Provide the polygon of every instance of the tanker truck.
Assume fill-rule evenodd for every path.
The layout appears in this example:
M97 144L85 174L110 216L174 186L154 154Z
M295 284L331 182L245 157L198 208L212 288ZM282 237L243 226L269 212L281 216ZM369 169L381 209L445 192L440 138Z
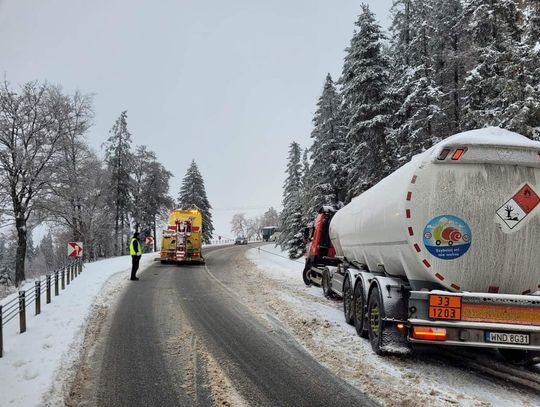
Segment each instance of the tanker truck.
M321 283L326 295L342 296L345 321L354 325L359 335L368 338L376 354L410 351L411 344L425 344L499 349L503 355L514 361L538 363L540 352L540 204L540 143L499 128L488 128L461 133L448 138L422 153L335 212L327 211L324 216L331 218L328 230L331 248L324 248L323 253L335 251L335 256L319 255L317 261L307 259L304 280L307 284L313 281ZM310 248L310 253L317 253L317 248Z
M162 264L171 262L178 263L196 262L204 264L201 248L202 248L202 214L199 209L195 208L187 210L182 210L176 209L170 212L167 229L162 231L160 259Z

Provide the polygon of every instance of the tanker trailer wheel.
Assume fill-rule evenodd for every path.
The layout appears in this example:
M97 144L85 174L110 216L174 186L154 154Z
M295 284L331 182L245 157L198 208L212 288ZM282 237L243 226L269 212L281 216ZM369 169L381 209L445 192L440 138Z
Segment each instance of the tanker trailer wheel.
M325 267L323 270L322 279L322 287L323 293L326 298L331 298L329 299L335 298L335 295L330 286L330 279L331 281L329 269Z
M309 261L306 261L305 267L302 274L303 280L306 286L311 286L312 284L312 282L310 276L311 270L311 266Z
M368 338L368 333L365 326L365 311L366 305L364 291L362 282L360 280L356 285L354 291L353 297L354 317L354 324L356 331L359 336L364 338Z
M369 294L367 318L369 339L373 350L376 354L381 355L385 353L382 349L382 343L384 332L383 333L382 308L382 303L378 287L374 287Z
M346 277L343 288L343 306L345 321L349 324L353 324L354 313L353 300L353 291L351 285L350 278Z
M524 366L531 366L540 363L540 351L530 351L526 350L514 349L498 348L499 352L503 357L507 361L513 364Z

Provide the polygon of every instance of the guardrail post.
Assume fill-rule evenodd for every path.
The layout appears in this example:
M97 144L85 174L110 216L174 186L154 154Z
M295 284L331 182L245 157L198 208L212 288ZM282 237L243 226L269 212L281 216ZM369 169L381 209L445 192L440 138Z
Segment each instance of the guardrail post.
M66 274L66 282L68 286L70 283L70 274L69 265L67 266L65 266Z
M24 333L26 330L26 306L25 295L25 291L19 291L19 311L20 329L20 333Z
M64 290L65 288L65 268L62 268L61 273L61 289Z
M70 267L71 267L72 273L72 281L76 276L76 271L75 262L73 262Z
M2 305L0 305L0 358L3 357L3 314Z
M41 281L39 280L35 282L35 313L36 315L40 314L41 308Z
M58 270L56 270L55 273L55 296L58 296L59 294L59 279Z
M50 274L46 276L46 302L48 305L51 301L51 276Z

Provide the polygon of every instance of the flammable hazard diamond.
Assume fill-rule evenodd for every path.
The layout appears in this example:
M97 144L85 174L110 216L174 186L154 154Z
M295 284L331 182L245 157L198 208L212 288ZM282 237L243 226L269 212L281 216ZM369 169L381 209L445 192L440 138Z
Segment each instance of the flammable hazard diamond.
M512 197L526 214L530 213L540 202L540 198L531 187L527 184L526 184Z
M525 185L496 211L498 216L511 230L522 221L540 203L540 198L536 192L527 184Z

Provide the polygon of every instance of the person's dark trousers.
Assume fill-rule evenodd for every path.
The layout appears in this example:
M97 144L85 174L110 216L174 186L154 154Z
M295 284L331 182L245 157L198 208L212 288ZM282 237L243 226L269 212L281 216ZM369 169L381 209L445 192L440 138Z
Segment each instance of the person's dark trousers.
M135 255L136 256L131 256L132 258L132 264L131 279L137 278L136 277L136 273L139 267L140 257Z

